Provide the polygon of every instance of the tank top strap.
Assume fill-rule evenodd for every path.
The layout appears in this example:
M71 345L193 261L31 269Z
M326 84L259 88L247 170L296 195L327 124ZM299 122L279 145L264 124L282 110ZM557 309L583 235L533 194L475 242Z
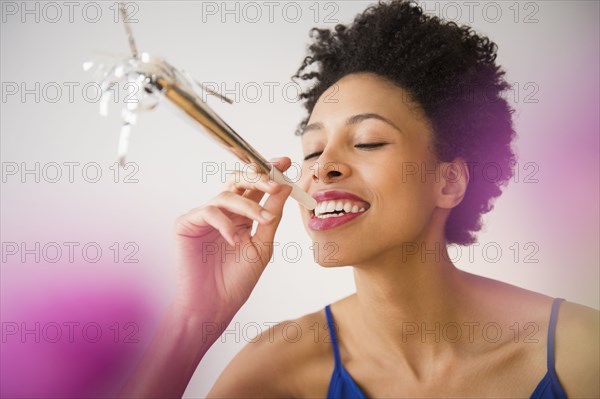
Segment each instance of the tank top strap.
M556 379L557 377L555 369L555 336L557 317L560 304L565 299L561 298L555 298L553 302L551 311L549 324L548 328L547 349L547 370L551 375L553 379Z
M328 329L331 341L334 354L335 362L335 368L338 369L341 365L341 361L339 352L338 343L336 332L329 304L325 308L326 317L327 319Z

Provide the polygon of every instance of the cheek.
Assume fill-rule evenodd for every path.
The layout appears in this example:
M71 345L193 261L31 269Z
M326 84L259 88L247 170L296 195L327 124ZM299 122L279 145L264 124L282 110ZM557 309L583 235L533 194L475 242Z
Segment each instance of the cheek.
M376 201L378 210L376 220L382 230L382 234L389 237L393 240L410 241L424 229L430 221L434 206L432 186L417 175L407 175L400 165L396 170L390 168L384 180L380 177L379 187L383 189L376 193Z

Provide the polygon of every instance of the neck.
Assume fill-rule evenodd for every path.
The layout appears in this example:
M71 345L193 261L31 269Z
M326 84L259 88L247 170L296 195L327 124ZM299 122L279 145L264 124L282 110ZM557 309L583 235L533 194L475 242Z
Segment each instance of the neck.
M357 291L353 299L364 327L361 331L362 339L367 339L369 349L396 358L401 357L419 373L417 369L432 367L442 354L450 354L457 349L457 344L444 340L442 329L448 323L461 323L461 317L466 309L466 304L463 298L462 272L456 269L448 257L443 237L429 237L409 246L394 249L366 262L354 266L354 274Z

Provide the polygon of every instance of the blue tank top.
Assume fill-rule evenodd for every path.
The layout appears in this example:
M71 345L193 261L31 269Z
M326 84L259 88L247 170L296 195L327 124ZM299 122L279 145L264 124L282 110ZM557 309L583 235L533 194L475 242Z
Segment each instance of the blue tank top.
M333 319L329 305L326 305L325 311L334 354L335 364L327 395L328 399L352 398L353 399L366 399L365 395L360 389L351 376L343 366L340 357L335 329L333 323ZM537 386L531 396L531 399L566 399L567 397L558 379L554 365L554 345L555 331L558 309L562 298L555 298L552 304L548 331L547 348L547 372Z

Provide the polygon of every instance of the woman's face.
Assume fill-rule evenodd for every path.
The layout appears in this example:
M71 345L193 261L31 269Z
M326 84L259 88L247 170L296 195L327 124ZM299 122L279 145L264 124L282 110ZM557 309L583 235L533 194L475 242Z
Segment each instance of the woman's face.
M432 135L425 118L408 99L403 90L374 74L360 73L345 76L324 93L315 106L302 136L303 160L301 180L297 183L311 195L326 195L317 201L332 198L335 203L341 202L351 212L340 217L318 218L305 208L300 206L303 222L314 243L313 250L315 261L323 266L350 265L359 266L364 262L370 262L381 257L401 255L408 245L419 244L424 237L443 230L434 216L440 177L436 160L430 149ZM349 199L350 195L357 196L365 202Z

